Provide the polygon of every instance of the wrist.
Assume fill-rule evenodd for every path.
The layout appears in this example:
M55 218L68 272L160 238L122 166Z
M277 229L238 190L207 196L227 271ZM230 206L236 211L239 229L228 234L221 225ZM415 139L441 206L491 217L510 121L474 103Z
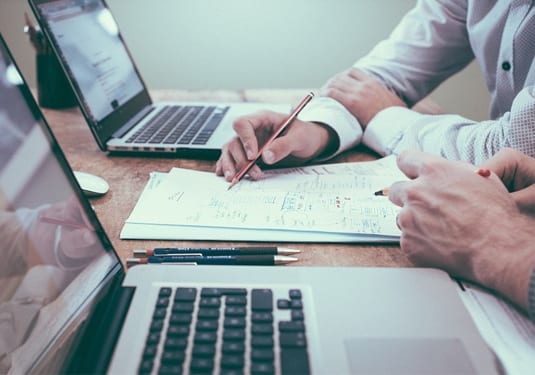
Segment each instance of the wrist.
M503 244L496 246L496 251L492 251L486 252L494 258L487 260L487 265L495 264L495 267L489 267L485 270L486 278L481 278L483 284L485 284L526 311L529 309L529 302L528 293L532 275L535 269L535 246L526 231L520 233L518 231L508 233L513 240L507 244ZM533 220L526 220L530 222L520 226L519 228L528 228L533 227Z
M313 122L317 129L317 133L316 135L319 142L318 153L312 158L327 158L335 153L339 149L340 145L340 141L338 136L336 132L329 126L325 124L317 122Z

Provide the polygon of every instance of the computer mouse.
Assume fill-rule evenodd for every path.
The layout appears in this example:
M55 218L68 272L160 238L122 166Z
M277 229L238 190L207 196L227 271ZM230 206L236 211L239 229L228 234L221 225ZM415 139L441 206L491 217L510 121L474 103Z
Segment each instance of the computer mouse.
M107 182L103 178L86 172L74 171L74 174L82 190L87 197L99 197L105 194L109 190L109 186Z

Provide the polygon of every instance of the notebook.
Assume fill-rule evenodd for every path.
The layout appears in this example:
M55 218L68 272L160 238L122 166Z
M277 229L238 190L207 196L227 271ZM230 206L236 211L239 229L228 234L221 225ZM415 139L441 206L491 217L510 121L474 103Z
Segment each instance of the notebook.
M30 4L43 31L56 54L76 95L80 107L98 145L104 151L127 153L140 153L177 154L183 157L217 158L223 145L233 137L232 121L237 117L264 109L269 109L285 113L289 111L290 106L284 105L253 103L153 103L141 76L130 54L109 8L103 0L31 0Z
M497 373L494 357L485 344L461 301L459 285L440 270L411 268L150 265L133 267L126 272L89 202L82 192L65 157L0 37L0 128L2 135L0 146L0 228L3 252L0 267L0 373L163 373L198 373L229 374L254 373L294 374L399 373Z

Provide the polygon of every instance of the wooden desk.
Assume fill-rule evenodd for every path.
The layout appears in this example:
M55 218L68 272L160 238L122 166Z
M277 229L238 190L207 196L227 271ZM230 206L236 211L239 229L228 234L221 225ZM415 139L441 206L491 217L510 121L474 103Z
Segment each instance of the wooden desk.
M96 212L115 248L123 261L132 255L132 249L172 246L229 246L244 245L239 242L177 241L148 241L120 240L119 235L122 227L134 206L152 171L168 172L172 167L181 167L209 171L213 171L216 162L171 158L110 156L99 149L78 108L60 111L50 110L43 111L73 169L96 174L107 180L111 190L103 197L91 200ZM303 250L294 266L326 265L335 266L412 266L396 245L328 244L272 243ZM160 90L153 92L153 100L226 101L230 102L249 101L292 103L297 103L307 90L255 90L233 91L170 91ZM359 148L354 151L348 152L332 160L334 162L371 160L376 158L375 154L364 148ZM436 108L428 105L423 111L435 112Z

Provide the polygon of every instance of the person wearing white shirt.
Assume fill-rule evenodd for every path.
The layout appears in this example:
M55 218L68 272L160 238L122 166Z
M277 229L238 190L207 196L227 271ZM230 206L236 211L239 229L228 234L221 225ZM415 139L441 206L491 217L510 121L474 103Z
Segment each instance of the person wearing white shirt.
M479 164L506 146L535 157L535 5L533 0L475 0L453 1L420 0L412 10L405 15L388 39L381 42L366 56L355 63L353 67L335 76L325 84L320 93L303 111L287 132L263 151L262 160L265 164L297 164L312 160L324 160L362 143L381 155L396 154L405 149L419 149L451 159L457 159ZM415 103L424 98L442 82L469 64L474 58L479 65L491 95L490 120L478 122L456 115L424 115L410 109ZM233 125L238 135L224 147L215 172L230 181L240 168L257 153L258 148L284 119L286 115L270 112L264 112L238 119ZM262 171L257 165L248 172L252 179L259 179Z

